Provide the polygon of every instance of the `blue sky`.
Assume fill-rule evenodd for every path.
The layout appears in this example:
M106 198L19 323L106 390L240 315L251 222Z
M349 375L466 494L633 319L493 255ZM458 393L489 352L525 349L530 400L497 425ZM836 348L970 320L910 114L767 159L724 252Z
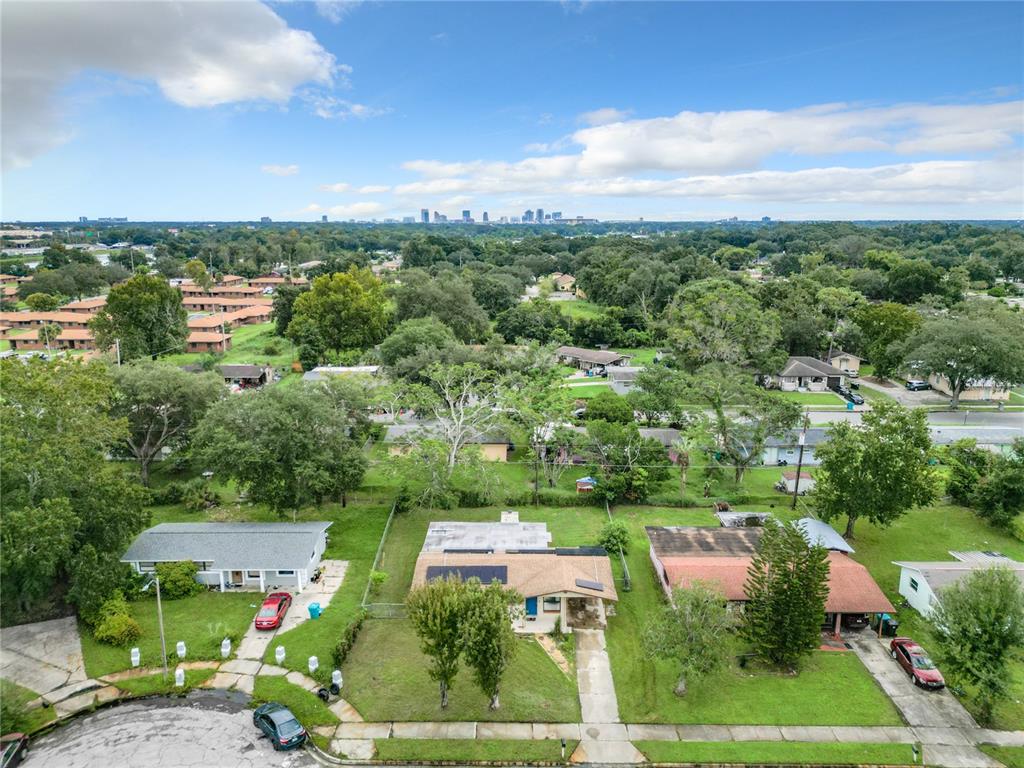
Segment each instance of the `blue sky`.
M517 216L527 207L604 218L693 219L721 218L1019 218L1024 207L1021 135L1024 5L1017 3L384 3L236 3L3 3L3 220L127 216L135 220L226 219L366 219L418 215L419 209Z

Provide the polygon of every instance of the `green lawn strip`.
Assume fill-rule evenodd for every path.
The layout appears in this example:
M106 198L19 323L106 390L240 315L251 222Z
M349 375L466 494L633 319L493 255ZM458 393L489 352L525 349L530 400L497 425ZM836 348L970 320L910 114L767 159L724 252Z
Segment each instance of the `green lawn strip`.
M643 366L652 364L659 350L657 347L641 347L639 348L615 348L612 350L621 354L630 356L629 366Z
M38 730L54 720L57 716L53 707L39 707L31 710L26 707L28 703L38 698L39 694L6 679L0 678L0 698L5 702L2 710L3 718L0 722L0 729L1 733L18 732L30 734Z
M448 709L441 710L437 683L429 678L427 671L428 661L420 651L418 639L410 623L403 619L367 619L355 645L343 666L344 682L343 695L367 721L460 721L579 722L580 714L576 683L563 673L532 638L520 638L517 653L502 681L500 697L501 706L496 712L489 709L489 700L476 686L468 669L462 668L450 693Z
M601 316L604 312L604 308L587 300L577 299L578 300L556 301L552 302L567 316L574 318L592 318Z
M186 660L219 660L221 643L225 637L231 637L235 647L253 619L260 601L260 595L253 593L221 592L204 592L196 596L175 600L162 600L169 663L176 659L175 649L177 641L184 641L187 649ZM142 629L142 637L130 646L120 647L101 643L94 638L86 624L79 623L86 672L92 678L131 668L130 647L140 647L142 665L155 667L161 664L161 653L156 600L148 597L129 604L132 616L138 621Z
M1024 747L1004 747L988 745L981 745L979 748L986 754L1002 763L1008 768L1024 768Z
M171 665L166 681L162 673L119 681L115 686L136 696L169 695L183 693L202 684L214 675L215 669L205 669L185 670L185 684L182 688L175 685L175 670Z
M898 713L853 652L814 652L796 676L754 667L742 669L736 664L723 673L692 684L685 697L677 697L673 690L679 674L673 662L647 659L640 640L645 623L663 606L663 595L648 556L649 543L643 529L644 525L714 525L718 523L709 510L659 510L635 506L615 509L615 516L626 521L632 536L627 560L632 579L632 591L620 590L615 616L610 618L606 636L621 718L624 722L807 725L900 725ZM845 707L824 707L820 704L842 689ZM730 637L738 652L744 649L740 641Z
M653 763L708 763L798 764L803 763L822 765L911 765L915 762L910 744L875 743L740 742L703 742L637 741L633 744Z
M810 392L784 391L776 393L781 397L787 400L801 404L808 405L837 405L842 406L846 401L837 394L830 392Z
M563 763L560 741L551 739L531 741L519 740L429 740L407 739L382 739L376 741L377 760L410 761L511 762L518 763L552 762ZM578 742L572 740L566 744L565 761L570 757Z
M589 399L603 392L612 392L609 384L605 383L603 384L589 384L578 386L566 387L574 399Z
M308 675L308 657L316 655L321 665L314 676L322 682L327 682L333 669L332 652L345 629L360 614L362 597L389 511L386 507L349 506L343 509L333 504L330 509L314 510L307 519L331 520L335 525L328 531L330 539L323 559L347 560L349 564L343 583L324 610L319 619L306 621L291 630L277 635L268 648L263 661L276 664L274 657L276 646L283 645L287 651L284 666Z
M255 678L253 701L257 706L263 703L273 701L286 706L307 729L319 726L337 725L340 721L321 699L315 694L289 682L284 677L260 675Z

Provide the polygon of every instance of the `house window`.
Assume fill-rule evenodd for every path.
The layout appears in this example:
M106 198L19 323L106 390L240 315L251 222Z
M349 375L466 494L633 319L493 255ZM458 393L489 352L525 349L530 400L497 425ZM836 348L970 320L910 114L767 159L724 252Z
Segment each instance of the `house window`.
M910 578L909 582L910 588L914 591L918 591L918 585L919 587L917 580L913 578Z
M246 573L247 578L256 579L260 577L260 570L248 570Z
M140 561L138 564L139 570L142 572L151 572L155 571L155 567L156 563L152 561Z
M294 576L296 571L292 570L278 570L277 573L280 576Z
M543 611L546 613L560 613L561 607L561 597L545 597L543 600Z

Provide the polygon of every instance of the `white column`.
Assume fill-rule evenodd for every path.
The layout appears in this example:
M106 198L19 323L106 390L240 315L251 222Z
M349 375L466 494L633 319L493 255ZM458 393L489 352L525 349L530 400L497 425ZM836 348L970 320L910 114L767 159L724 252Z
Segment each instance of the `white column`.
M563 633L571 633L572 629L568 626L567 619L567 597L563 596L560 599L560 628Z
M305 571L301 570L301 569L296 571L297 583L298 592L302 594L303 588L304 577Z
M223 592L225 591L225 584L224 573L223 569L218 571L220 586L220 591Z
M260 569L259 574L259 580L260 592L266 592L265 583L265 571Z

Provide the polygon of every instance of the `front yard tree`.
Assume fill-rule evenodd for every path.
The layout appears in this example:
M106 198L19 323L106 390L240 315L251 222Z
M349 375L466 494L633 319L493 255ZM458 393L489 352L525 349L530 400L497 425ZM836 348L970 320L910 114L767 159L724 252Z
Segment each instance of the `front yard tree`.
M446 708L448 704L448 695L458 671L460 658L464 644L464 617L466 602L466 586L458 577L436 580L410 591L406 603L409 618L420 641L421 652L430 659L428 675L439 684L441 708Z
M863 335L866 353L874 369L874 374L881 379L888 378L896 374L902 361L900 346L922 323L922 317L916 310L898 303L884 302L861 306L854 311L853 318Z
M183 306L181 293L160 276L137 275L111 288L105 305L90 322L98 348L106 350L119 343L121 359L125 361L145 357L155 358L159 354L183 351L188 333L186 312Z
M663 482L668 478L670 463L663 445L655 439L642 437L635 423L625 424L610 423L605 421L590 421L588 425L588 433L585 444L589 459L599 477L595 493L610 503L631 502L643 502L651 491L651 485Z
M252 501L265 503L280 514L339 495L341 491L338 469L353 444L351 423L323 389L274 387L222 400L210 408L193 435L193 450L206 468L227 479L235 480Z
M644 629L642 639L645 652L649 657L670 660L678 663L680 675L674 691L677 696L684 696L689 685L701 678L727 668L730 654L727 643L722 641L733 628L734 622L727 609L724 597L705 583L697 582L690 587L674 589L671 603L664 604L660 612Z
M991 380L997 385L1007 386L1024 382L1024 318L997 302L967 302L946 315L941 315L927 321L903 345L903 359L917 370L943 376L949 381L952 392L950 408L958 408L961 393L973 382Z
M40 312L57 310L61 302L60 296L44 293L32 293L24 300L31 311Z
M294 301L292 308L293 316L287 330L287 336L298 345L316 346L310 340L315 339L324 346L324 350L342 351L365 349L383 341L389 320L386 300L381 281L368 270L352 267L346 272L322 276L314 279L310 290L301 293Z
M845 538L853 538L855 522L863 517L878 525L887 526L912 508L930 503L936 495L936 477L929 463L931 444L925 411L907 409L893 402L878 401L864 414L860 427L841 421L831 425L827 441L816 452L820 465L814 497L819 516L828 521L846 516Z
M943 590L941 600L932 617L944 666L954 679L973 690L982 724L991 724L994 706L1007 697L1010 674L1007 668L1008 661L1024 644L1024 592L1015 573L1007 569L994 567L974 571L968 576Z
M466 601L464 617L463 654L467 665L473 672L474 679L481 690L490 700L490 710L499 709L500 683L517 650L516 637L510 621L510 610L521 603L522 597L513 590L507 589L496 581L488 585L481 585L474 580L467 585Z
M208 291L213 284L213 280L207 269L205 264L199 259L193 259L185 263L183 270L186 276L203 289Z
M828 593L829 564L826 550L818 545L810 546L799 529L792 524L770 523L765 529L758 552L751 562L745 587L748 600L744 613L742 632L760 658L780 668L796 669L802 658L819 646L821 626L825 613L825 603Z
M150 464L164 448L180 448L186 444L190 432L212 404L224 395L225 389L220 375L209 373L190 373L176 366L145 361L137 364L121 366L113 369L115 392L111 413L126 420L128 425L126 444L129 454L138 461L143 484L148 486Z

